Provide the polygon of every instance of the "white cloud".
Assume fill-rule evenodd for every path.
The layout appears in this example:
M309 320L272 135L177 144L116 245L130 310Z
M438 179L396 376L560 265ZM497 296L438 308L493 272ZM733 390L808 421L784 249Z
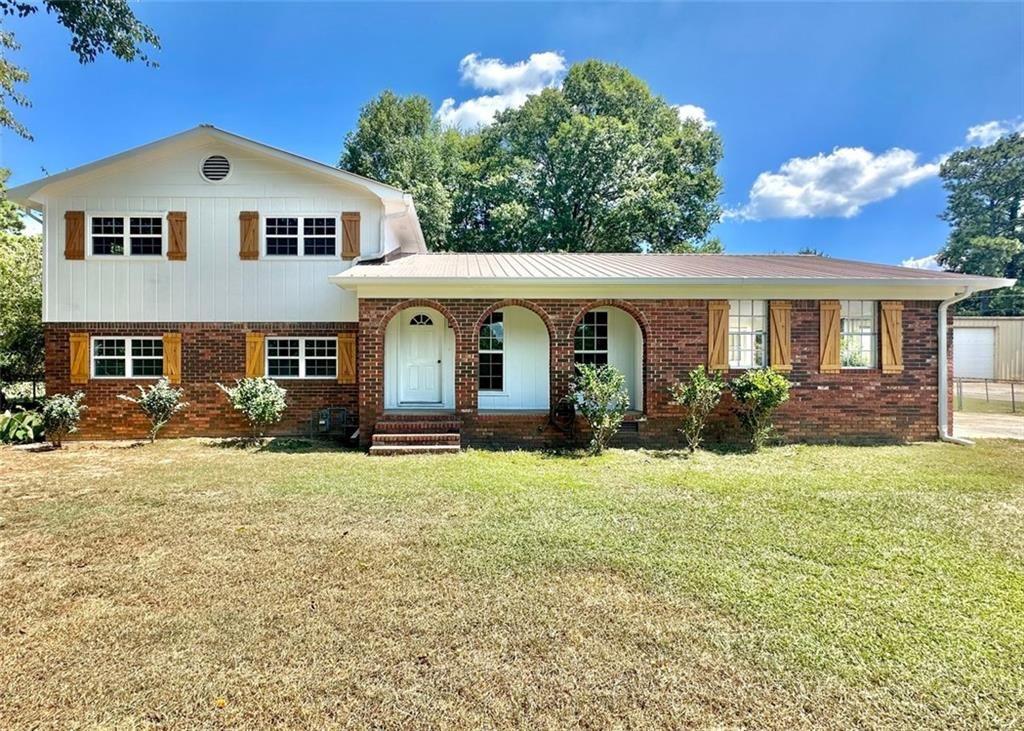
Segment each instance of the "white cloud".
M863 206L892 197L901 190L938 174L939 163L917 164L918 153L899 148L893 148L877 155L862 147L844 147L808 158L792 158L781 166L777 172L763 172L756 179L750 191L748 203L728 215L755 220L771 218L851 217L857 215Z
M675 105L673 107L676 111L681 122L684 122L692 120L696 121L703 127L713 128L716 123L712 120L708 119L706 111L704 108L695 105L687 104Z
M911 268L935 271L941 271L944 269L937 263L937 255L930 255L925 257L915 258L909 258L902 261L900 266Z
M22 214L22 220L24 224L24 234L29 235L36 235L42 233L42 226L37 220L26 214Z
M1005 120L995 120L970 127L966 136L967 144L986 146L993 143L1003 136L1015 132L1024 132L1024 121L1020 120L1013 121Z
M481 125L489 124L497 113L509 108L521 106L529 96L559 84L566 70L566 59L560 54L549 51L531 54L528 59L508 65L499 59L481 57L475 53L470 54L462 59L459 65L461 80L479 91L488 91L497 93L478 96L459 103L453 98L445 98L436 114L442 124L463 129L472 129Z

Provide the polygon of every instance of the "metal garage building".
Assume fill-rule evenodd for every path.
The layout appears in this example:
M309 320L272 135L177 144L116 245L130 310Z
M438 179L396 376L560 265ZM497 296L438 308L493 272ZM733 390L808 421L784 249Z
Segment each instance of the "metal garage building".
M1024 317L954 317L954 374L956 378L1024 381Z

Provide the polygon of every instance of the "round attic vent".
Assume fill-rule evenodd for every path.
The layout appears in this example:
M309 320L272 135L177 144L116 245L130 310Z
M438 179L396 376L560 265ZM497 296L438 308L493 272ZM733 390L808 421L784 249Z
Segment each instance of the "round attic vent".
M201 173L204 179L211 182L218 182L223 180L229 175L231 168L229 160L225 157L221 155L212 155L203 160L201 167Z

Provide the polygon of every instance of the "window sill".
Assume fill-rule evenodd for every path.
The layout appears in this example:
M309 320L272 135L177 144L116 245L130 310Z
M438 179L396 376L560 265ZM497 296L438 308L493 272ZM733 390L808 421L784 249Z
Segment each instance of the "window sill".
M145 262L168 261L167 257L163 255L100 255L88 254L85 258L86 261L108 261L119 262L134 261Z

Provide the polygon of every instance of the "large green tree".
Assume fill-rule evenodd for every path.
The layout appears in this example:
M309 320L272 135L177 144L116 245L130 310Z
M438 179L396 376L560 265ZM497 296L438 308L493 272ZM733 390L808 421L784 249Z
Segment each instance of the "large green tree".
M42 301L42 241L39 235L26 236L20 210L5 197L5 184L10 172L0 168L0 284L0 384L27 377L41 379L42 375L44 349L41 317Z
M0 0L0 14L5 18L23 18L36 13L42 8L71 32L70 48L82 64L94 61L100 55L108 52L125 61L139 60L149 65L154 65L144 49L148 46L159 49L159 39L155 32L136 18L127 0ZM11 105L28 106L30 102L17 88L29 79L28 72L7 59L8 52L15 51L20 47L13 33L5 29L0 29L0 126L9 128L23 137L31 139L28 129L16 120L11 110Z
M960 150L954 153L942 164L940 174L948 194L947 207L941 217L951 224L950 236L938 257L940 264L954 271L997 277L1024 278L1024 141L1024 135L1016 133L1001 138L991 145ZM959 314L1024 315L1024 284L1019 282L1013 287L972 297L958 306Z

